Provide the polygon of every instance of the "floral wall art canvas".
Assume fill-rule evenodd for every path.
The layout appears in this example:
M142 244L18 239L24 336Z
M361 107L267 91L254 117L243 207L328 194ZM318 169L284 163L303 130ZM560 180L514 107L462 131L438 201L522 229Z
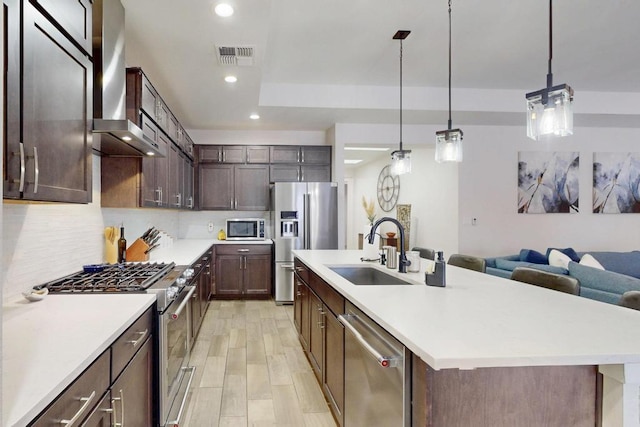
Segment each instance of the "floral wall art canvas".
M594 153L593 158L593 213L640 213L640 153Z
M579 152L519 152L518 165L518 213L579 213Z

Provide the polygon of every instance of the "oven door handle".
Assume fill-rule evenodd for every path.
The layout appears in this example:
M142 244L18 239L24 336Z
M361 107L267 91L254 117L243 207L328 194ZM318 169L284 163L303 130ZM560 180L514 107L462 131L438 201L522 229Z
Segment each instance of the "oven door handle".
M173 320L177 320L179 317L182 311L185 307L189 301L189 300L193 294L195 292L196 288L195 286L188 286L189 289L186 296L185 296L183 300L174 312L170 315L170 319Z

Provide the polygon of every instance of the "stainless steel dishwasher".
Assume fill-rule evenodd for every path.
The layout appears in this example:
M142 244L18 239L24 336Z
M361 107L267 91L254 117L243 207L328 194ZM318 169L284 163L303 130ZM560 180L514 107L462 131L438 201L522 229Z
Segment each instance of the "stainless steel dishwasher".
M410 391L409 370L410 357L406 356L407 350L402 344L352 304L347 301L345 314L338 316L339 320L345 327L345 384L344 427L373 427L377 426L410 427Z

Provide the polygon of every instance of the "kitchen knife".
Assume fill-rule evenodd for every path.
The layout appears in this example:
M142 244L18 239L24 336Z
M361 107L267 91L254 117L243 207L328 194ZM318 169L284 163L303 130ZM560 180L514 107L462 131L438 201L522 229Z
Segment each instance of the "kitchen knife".
M145 231L145 232L141 237L142 240L146 242L148 237L154 229L154 227L152 227Z
M148 242L148 245L151 246L155 245L161 237L162 236L157 236L152 239L152 240Z
M160 231L156 229L154 230L153 230L147 238L146 241L148 243L152 242L154 238L156 238L158 235Z
M149 247L145 252L145 254L149 253L150 252L154 249L158 247L159 245L160 244L156 244L154 245Z

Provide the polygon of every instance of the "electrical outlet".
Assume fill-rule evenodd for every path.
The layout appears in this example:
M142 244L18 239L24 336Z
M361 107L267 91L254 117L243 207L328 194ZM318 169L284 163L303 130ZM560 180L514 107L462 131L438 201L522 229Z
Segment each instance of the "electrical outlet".
M475 218L472 218L471 224L474 226L477 225L477 218L473 217Z
M214 230L214 226L213 222L209 222L208 225L208 230L209 232L213 232Z

